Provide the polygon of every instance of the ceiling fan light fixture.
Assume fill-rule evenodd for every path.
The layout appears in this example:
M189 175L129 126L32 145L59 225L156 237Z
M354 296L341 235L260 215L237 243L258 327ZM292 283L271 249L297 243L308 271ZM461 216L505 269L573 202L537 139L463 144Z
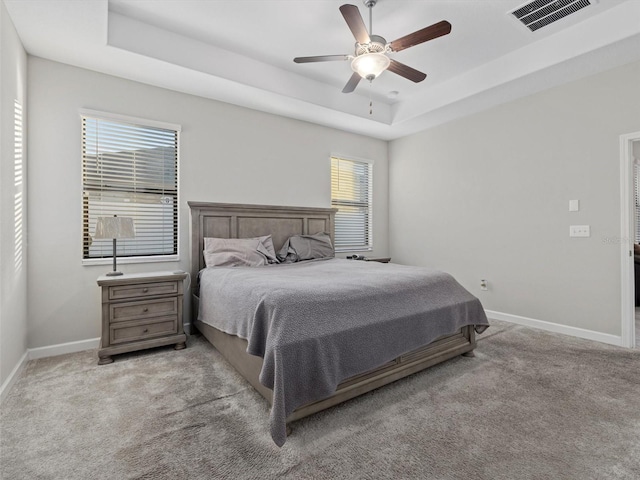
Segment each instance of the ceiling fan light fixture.
M351 60L351 67L354 72L343 89L343 93L352 93L363 78L371 82L386 70L405 78L415 83L421 82L426 78L426 74L388 57L388 53L394 53L451 33L451 24L444 20L399 38L389 43L381 36L372 34L372 8L379 0L362 0L369 11L369 27L368 31L357 5L343 4L339 9L356 41L354 55L327 55L308 57L294 57L294 62L303 63ZM535 0L535 2L555 1L557 0ZM562 0L570 2L578 0ZM581 1L596 1L594 0L579 0Z
M390 66L390 58L381 53L365 53L354 58L351 64L352 70L357 73L363 78L371 81L377 77Z

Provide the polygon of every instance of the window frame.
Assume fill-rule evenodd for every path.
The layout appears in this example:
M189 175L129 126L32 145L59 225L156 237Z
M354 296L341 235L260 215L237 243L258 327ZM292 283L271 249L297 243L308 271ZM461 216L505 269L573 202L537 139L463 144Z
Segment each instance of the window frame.
M177 204L176 235L176 254L127 256L117 256L117 264L135 264L165 262L175 262L180 261L180 253L181 241L180 237L181 225L180 200L181 196L180 179L180 161L181 125L125 115L87 109L79 109L80 155L80 166L81 172L84 165L83 154L84 148L82 134L83 117L109 121L120 122L129 124L175 131L177 143L176 152L176 186L177 190L176 199ZM81 217L81 238L80 245L82 266L101 265L108 265L113 263L113 256L98 258L84 258L84 218L83 197L80 201ZM81 173L81 195L84 195L84 181Z
M333 186L332 164L334 159L355 163L363 164L367 164L369 169L369 177L368 188L369 192L368 211L368 230L367 234L368 238L368 245L346 246L341 247L337 245L337 238L334 247L336 253L361 252L371 252L374 248L374 231L373 227L374 205L374 195L373 190L374 184L373 180L374 174L374 169L375 161L368 159L360 158L349 155L338 154L332 153L329 158L330 162L330 187ZM330 192L331 202L331 207L339 209L338 201L334 201L333 194ZM336 230L336 238L337 236L337 228ZM337 217L338 212L335 213Z

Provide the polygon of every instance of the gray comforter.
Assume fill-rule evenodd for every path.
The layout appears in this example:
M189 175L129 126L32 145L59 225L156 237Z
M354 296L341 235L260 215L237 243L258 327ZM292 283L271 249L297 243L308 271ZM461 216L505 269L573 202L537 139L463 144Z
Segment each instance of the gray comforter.
M227 333L239 336L248 341L248 353L262 357L264 361L259 381L274 392L270 420L270 432L275 443L281 447L286 442L286 419L298 406L330 396L342 380L375 368L405 353L425 345L443 335L454 333L465 325L474 325L479 333L489 325L480 301L466 290L449 274L425 268L338 259L259 267L217 267L204 269L200 276L200 299L199 320Z

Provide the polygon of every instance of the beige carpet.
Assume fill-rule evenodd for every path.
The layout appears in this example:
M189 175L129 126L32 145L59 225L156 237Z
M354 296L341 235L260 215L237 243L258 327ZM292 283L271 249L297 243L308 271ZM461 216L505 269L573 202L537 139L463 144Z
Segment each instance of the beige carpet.
M189 348L179 352L167 347L119 357L112 365L96 366L96 351L31 361L3 405L0 420L0 475L2 479L261 479L415 479L640 479L640 352L610 346L493 321L493 325L480 339L476 358L458 358L294 424L294 433L281 450L268 437L267 403L240 378L201 337L189 337Z

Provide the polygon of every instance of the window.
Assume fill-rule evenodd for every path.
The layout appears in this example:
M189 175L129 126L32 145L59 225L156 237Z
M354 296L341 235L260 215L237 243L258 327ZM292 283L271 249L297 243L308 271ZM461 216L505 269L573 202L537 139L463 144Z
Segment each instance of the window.
M83 259L99 259L113 256L112 240L92 239L98 217L115 215L133 218L136 235L134 239L121 240L117 242L117 257L154 257L158 261L160 256L177 256L178 250L178 134L180 127L155 122L104 114L82 112L83 233Z
M354 251L371 250L373 246L372 239L372 164L367 162L331 157L331 197L332 206L338 208L335 220L335 251Z

